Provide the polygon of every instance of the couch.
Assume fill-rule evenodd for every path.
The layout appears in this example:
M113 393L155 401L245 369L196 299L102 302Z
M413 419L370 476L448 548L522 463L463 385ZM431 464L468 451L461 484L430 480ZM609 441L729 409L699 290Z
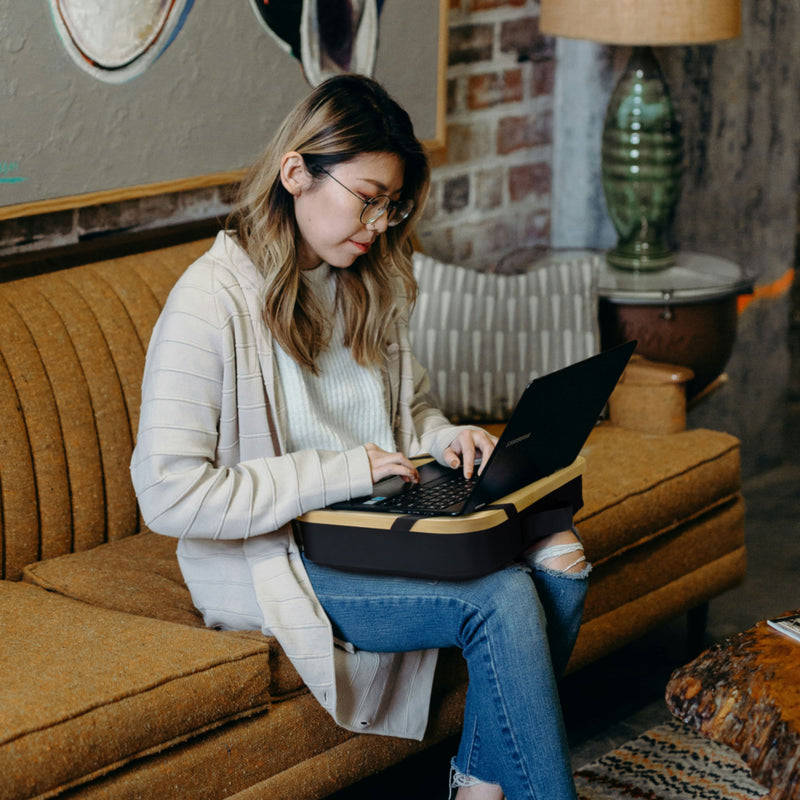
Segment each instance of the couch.
M275 640L256 633L207 630L192 605L175 560L175 541L148 531L141 521L127 471L138 420L141 377L149 334L173 281L211 242L201 239L89 263L49 258L47 271L0 284L0 788L0 800L28 798L236 798L320 798L458 733L467 679L460 654L448 650L440 658L429 727L422 743L353 733L338 729L310 696ZM575 671L685 611L701 621L708 600L744 579L745 560L738 440L724 433L707 430L647 430L649 380L627 382L645 398L631 424L603 422L591 435L585 449L584 504L576 519L594 566L584 620L568 670ZM460 393L450 402L452 417L496 424L513 391L498 400L486 388L498 378L509 388L527 365L496 371L494 360L510 337L494 337L486 354L490 370L460 368ZM445 334L423 330L446 315L431 309L454 286L446 276L446 286L425 286L419 310L421 352ZM447 385L448 364L428 363L436 383ZM506 305L521 292L536 294L535 279L500 297ZM488 317L481 320L484 331L502 330L503 319ZM484 393L486 403L470 400L470 392Z

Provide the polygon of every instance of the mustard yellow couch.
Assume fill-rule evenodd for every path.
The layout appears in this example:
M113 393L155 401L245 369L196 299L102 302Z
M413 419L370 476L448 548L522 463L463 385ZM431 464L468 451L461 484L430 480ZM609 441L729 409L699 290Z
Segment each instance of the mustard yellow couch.
M423 743L349 733L336 727L309 694L274 640L257 634L208 631L191 604L174 556L174 542L144 529L127 472L139 410L141 377L149 334L171 285L188 264L210 245L205 239L95 263L77 265L0 284L0 800L58 796L76 798L319 799L459 731L466 677L459 653L447 652L440 661L430 725ZM585 504L577 518L594 570L583 624L569 670L577 670L674 616L700 607L745 576L738 441L727 434L704 430L652 435L603 423L593 433L586 448Z

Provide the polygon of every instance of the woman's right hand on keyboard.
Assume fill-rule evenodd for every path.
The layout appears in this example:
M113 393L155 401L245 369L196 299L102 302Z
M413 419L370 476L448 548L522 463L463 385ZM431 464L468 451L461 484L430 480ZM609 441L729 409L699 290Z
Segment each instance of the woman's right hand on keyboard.
M455 469L463 465L463 472L466 479L472 478L475 464L478 457L481 461L478 471L480 476L498 439L482 429L474 429L468 428L463 430L443 452L443 460Z
M404 481L419 482L419 476L416 468L410 460L400 452L389 453L372 443L367 443L365 447L369 460L373 484L392 476L400 476Z

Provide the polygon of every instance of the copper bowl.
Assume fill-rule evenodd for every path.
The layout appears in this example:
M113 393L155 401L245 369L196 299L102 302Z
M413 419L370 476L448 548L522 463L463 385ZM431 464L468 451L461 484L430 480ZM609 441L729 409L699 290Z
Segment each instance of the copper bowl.
M603 349L631 339L638 339L637 353L651 360L676 364L690 368L694 373L694 378L687 383L686 393L689 400L698 394L722 373L731 354L736 337L737 315L737 293L726 297L700 302L666 306L619 303L600 298L599 321Z

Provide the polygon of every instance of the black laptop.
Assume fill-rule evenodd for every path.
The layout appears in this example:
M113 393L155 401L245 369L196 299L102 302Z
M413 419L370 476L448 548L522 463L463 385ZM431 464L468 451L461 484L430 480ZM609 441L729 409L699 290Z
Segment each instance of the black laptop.
M453 469L432 461L419 467L420 483L410 483L394 476L375 484L371 495L333 504L332 509L427 515L460 515L472 512L573 463L601 414L636 346L636 341L631 341L536 379L526 387L481 475L466 479L461 468Z

